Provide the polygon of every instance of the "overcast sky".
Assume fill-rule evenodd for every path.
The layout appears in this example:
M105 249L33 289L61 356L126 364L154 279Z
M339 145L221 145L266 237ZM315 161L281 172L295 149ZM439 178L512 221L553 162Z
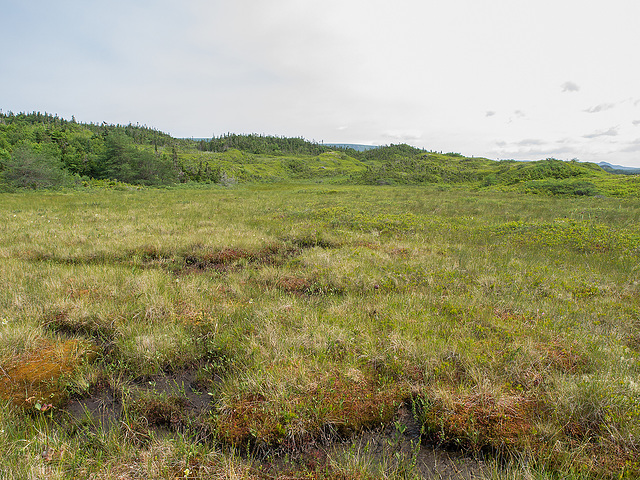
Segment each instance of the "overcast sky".
M640 167L640 1L636 0L206 0L56 0L0 0L2 51L0 58L0 108L4 111L45 111L86 122L142 123L179 137L209 137L227 132L299 136L316 141L383 145L402 142L432 150L499 159L574 158Z

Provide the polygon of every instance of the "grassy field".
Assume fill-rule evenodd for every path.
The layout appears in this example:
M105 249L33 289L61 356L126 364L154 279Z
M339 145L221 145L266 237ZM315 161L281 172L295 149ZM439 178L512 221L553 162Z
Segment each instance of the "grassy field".
M365 448L333 456L326 446L387 426L389 446L408 429L407 416L422 446L454 449L485 460L484 478L636 478L640 473L640 202L636 199L583 197L569 198L424 187L290 185L76 191L69 193L27 192L0 196L0 478L413 478L420 475L415 453L398 451L382 462L369 462Z

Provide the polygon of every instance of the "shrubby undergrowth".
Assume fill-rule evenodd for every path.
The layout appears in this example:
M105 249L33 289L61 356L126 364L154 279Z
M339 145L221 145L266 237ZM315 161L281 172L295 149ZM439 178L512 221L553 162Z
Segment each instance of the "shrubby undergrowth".
M46 114L0 114L0 188L56 188L87 184L92 180L110 180L141 186L164 186L190 182L219 184L230 186L239 183L275 183L303 181L319 183L385 185L438 185L442 188L461 188L475 190L495 190L558 196L639 196L640 183L638 175L621 176L609 173L594 164L547 159L534 162L494 161L482 158L470 158L458 153L439 153L416 148L404 144L384 146L363 151L334 147L303 139L251 134L247 135L229 134L207 140L176 139L146 126L132 125L82 124Z

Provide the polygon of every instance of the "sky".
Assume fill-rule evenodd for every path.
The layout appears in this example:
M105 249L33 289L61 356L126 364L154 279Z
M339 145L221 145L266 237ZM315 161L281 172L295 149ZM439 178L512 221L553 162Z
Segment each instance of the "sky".
M47 112L84 122L146 125L179 137L209 137L229 132L301 137L319 142L382 145L405 143L430 150L499 159L536 160L550 157L640 167L640 66L637 50L640 45L640 0L211 0L106 0L0 0L0 21L3 43L0 59L0 108L4 112Z

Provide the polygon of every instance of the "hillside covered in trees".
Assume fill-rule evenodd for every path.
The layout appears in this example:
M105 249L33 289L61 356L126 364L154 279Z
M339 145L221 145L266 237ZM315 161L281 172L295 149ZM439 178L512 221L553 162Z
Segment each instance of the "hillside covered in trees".
M24 188L63 188L119 182L132 185L157 186L193 182L232 184L238 182L276 182L299 181L380 185L438 185L443 188L462 187L476 189L506 190L557 195L638 195L640 191L640 177L636 175L619 176L604 170L596 164L547 159L534 162L498 161L464 156L458 153L439 153L400 144L359 151L355 149L325 145L303 139L251 134L247 135L227 134L207 140L178 139L145 125L122 125L81 123L45 113L0 113L0 191Z

